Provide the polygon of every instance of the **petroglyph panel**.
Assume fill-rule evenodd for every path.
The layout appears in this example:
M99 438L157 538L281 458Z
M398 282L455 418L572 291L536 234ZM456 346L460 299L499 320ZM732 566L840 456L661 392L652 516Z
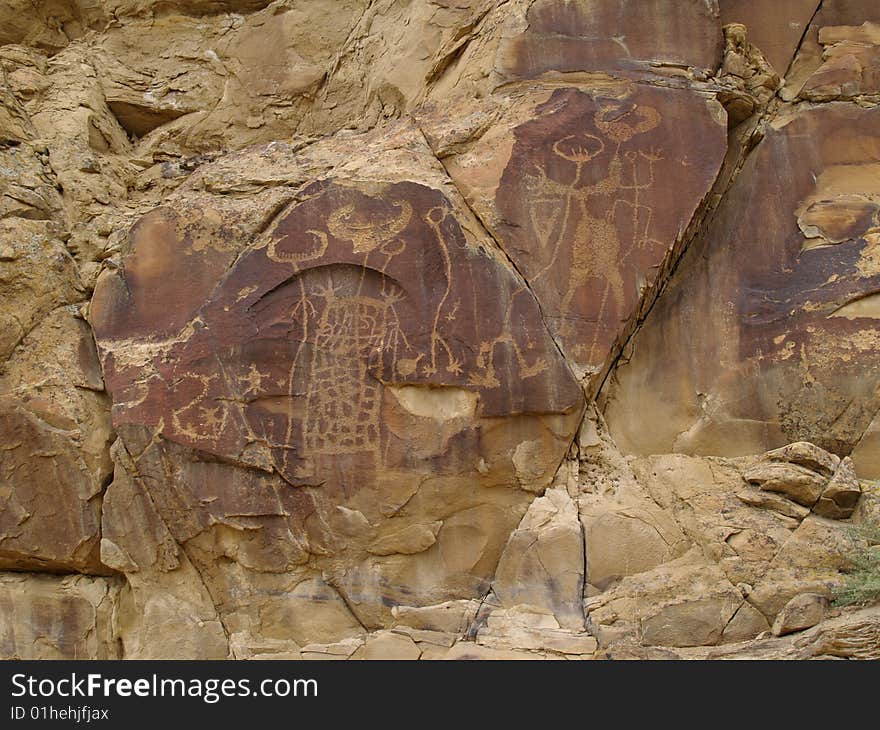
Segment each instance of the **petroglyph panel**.
M592 95L572 87L525 95L512 102L503 119L468 150L445 160L448 170L528 281L539 300L548 325L568 355L586 372L601 367L622 325L632 315L645 285L652 283L656 269L687 224L714 181L726 149L724 116L717 103L693 93L616 85Z
M205 551L205 570L242 613L249 596L267 590L208 559L218 548L199 547L211 535L227 542L230 559L259 572L293 571L286 581L313 579L303 563L317 555L327 579L355 605L360 620L379 625L392 600L421 603L474 595L483 590L506 540L532 496L549 485L575 431L583 409L583 393L551 338L533 294L489 241L467 238L460 221L468 209L440 189L416 182L366 182L338 178L308 184L244 241L204 232L232 229L219 201L218 221L192 223L187 209L154 212L136 227L123 271L100 281L91 312L113 405L114 422L156 507L176 540ZM164 284L187 293L169 304L146 295L159 266ZM528 473L517 467L514 456L525 441L536 448ZM182 266L161 265L151 251L174 251ZM396 536L428 534L434 537L414 547ZM466 527L455 528L462 512L472 515ZM401 543L401 550L366 548Z
M367 192L340 183L319 183L307 189L237 261L205 304L182 326L174 339L155 344L163 353L148 363L125 364L126 347L107 351L108 380L115 384L116 422L160 427L163 436L204 451L239 458L249 442L269 447L272 467L293 483L315 477L315 460L349 458L371 468L400 457L382 424L385 385L451 385L477 393L479 417L488 418L534 412L576 410L580 394L550 340L530 292L486 253L468 246L446 200L437 192L413 183L393 183ZM125 272L126 287L137 287L147 256L135 245ZM104 317L106 299L96 297L94 311L99 337L112 337L113 311ZM106 284L107 299L118 305L114 284Z
M747 163L704 241L687 254L671 284L635 339L632 359L617 370L616 381L607 392L606 417L619 443L632 453L684 452L723 455L754 453L796 441L810 441L840 454L848 453L864 434L880 405L876 389L880 379L876 296L880 283L880 205L880 143L878 110L835 106L803 112L780 129L773 129Z

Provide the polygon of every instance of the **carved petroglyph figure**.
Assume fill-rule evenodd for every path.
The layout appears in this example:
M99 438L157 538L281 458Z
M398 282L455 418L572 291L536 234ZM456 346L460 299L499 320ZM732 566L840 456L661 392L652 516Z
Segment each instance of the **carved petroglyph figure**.
M315 246L304 251L278 251L279 244L288 242L289 236L286 236L279 239L271 239L268 247L267 254L270 259L282 263L291 263L296 270L301 262L319 258L325 253L328 246L328 239L327 234L321 231L313 230L307 230L305 233L313 238L316 244Z
M567 185L550 177L546 163L537 163L528 183L532 193L529 210L533 228L541 249L550 251L543 268L531 278L534 283L557 265L563 245L571 246L571 261L566 285L560 307L562 321L561 334L568 337L575 334L571 320L573 316L573 302L579 288L592 278L603 282L596 321L602 321L610 300L615 314L620 315L625 311L625 289L622 266L634 249L653 243L650 234L653 209L643 202L642 192L652 188L655 181L655 164L663 159L661 150L622 149L627 142L659 125L659 113L651 107L606 104L594 116L595 127L603 136L583 132L562 137L554 142L551 149L553 156L574 166L573 180ZM615 143L605 176L592 183L585 183L587 166L596 164L605 155L608 141ZM597 326L591 343L578 343L578 354L593 359L600 331ZM606 210L605 215L596 215L595 210ZM629 240L628 245L622 244L622 238Z
M305 272L304 262L321 258L327 250L329 235L350 243L352 252L362 257L354 283L348 274L342 284L334 281L335 271L328 269L323 285L314 280L307 285L303 276L298 276L299 296L290 316L301 328L288 376L289 408L286 444L292 444L297 421L294 411L297 372L303 368L307 386L304 412L301 418L303 453L308 463L317 457L367 453L377 467L381 458L380 420L383 378L391 376L384 371L386 361L391 369L396 368L398 347L406 342L395 306L404 296L403 290L387 277L386 271L393 258L406 251L406 242L400 235L412 220L413 210L409 201L392 201L393 216L364 216L356 205L343 205L327 217L327 231L306 230L316 245L293 245L300 253L279 253L277 244L270 244L267 254L274 260L289 263L297 274ZM293 469L291 449L286 449L282 458L284 469L305 474L315 465Z
M189 402L185 406L172 410L172 427L178 432L196 441L208 440L216 444L227 425L228 412L225 404L208 398L208 393L213 383L219 378L218 374L205 375L187 372L176 379L173 385L181 392L194 391Z
M368 253L391 241L401 233L411 221L413 211L411 204L406 201L395 201L392 206L400 211L399 215L378 220L372 219L361 220L357 217L355 205L347 205L342 207L329 216L327 223L328 230L337 238L352 241L354 253Z
M507 345L512 347L519 369L519 374L522 379L534 377L548 369L548 365L545 359L537 358L530 366L526 360L525 353L509 329L490 341L482 343L476 359L478 372L471 373L469 381L472 385L490 388L500 387L501 383L497 377L495 360L497 348L501 345Z
M441 227L450 211L444 206L436 206L428 211L424 219L434 235L443 258L446 286L443 294L436 308L431 335L430 364L424 367L424 373L429 376L437 373L438 363L438 347L444 352L447 358L446 371L451 374L457 374L461 372L461 361L454 356L445 338L440 334L439 327L441 314L451 291L453 282L452 265L447 243ZM455 317L456 304L452 314L447 316Z
M395 352L401 334L393 296L382 300L368 296L338 296L331 288L322 293L325 303L314 337L304 428L305 450L309 455L325 454L370 453L375 457L377 467L381 448L380 433L382 354L386 349Z

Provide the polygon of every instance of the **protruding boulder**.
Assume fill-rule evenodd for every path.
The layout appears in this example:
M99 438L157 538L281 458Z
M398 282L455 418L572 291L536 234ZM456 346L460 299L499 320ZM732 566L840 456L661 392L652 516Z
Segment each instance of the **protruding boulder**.
M832 477L841 462L839 457L809 442L796 442L774 450L769 451L763 455L763 459L767 461L792 463L804 467L827 477Z
M772 627L773 636L781 636L813 627L820 623L824 618L828 605L828 600L825 596L813 593L804 593L796 596L787 603L776 617Z
M759 485L762 490L782 493L798 503L807 507L812 507L822 493L828 481L827 477L822 476L809 469L793 464L769 460L765 460L746 470L744 476L751 483Z
M852 459L847 457L842 460L838 469L825 488L813 509L816 514L832 519L847 519L853 514L862 493L861 484L856 475Z

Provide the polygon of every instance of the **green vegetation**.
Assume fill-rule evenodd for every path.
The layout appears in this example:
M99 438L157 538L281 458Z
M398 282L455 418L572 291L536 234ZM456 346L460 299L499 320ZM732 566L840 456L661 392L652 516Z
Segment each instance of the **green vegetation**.
M834 593L835 604L839 606L862 605L880 600L880 525L864 525L862 526L853 526L849 532L853 545L852 564L847 573L846 580Z

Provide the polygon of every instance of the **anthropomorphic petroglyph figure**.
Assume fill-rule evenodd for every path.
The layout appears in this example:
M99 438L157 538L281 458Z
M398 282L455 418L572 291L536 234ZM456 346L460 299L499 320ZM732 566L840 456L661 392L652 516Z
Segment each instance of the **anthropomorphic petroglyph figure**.
M392 259L406 249L406 243L399 235L412 219L412 207L407 201L395 201L390 206L395 214L361 217L353 206L343 206L328 217L327 228L338 239L350 241L354 253L364 255L356 282L348 281L338 290L331 277L327 285L303 293L311 305L304 324L304 340L310 342L309 381L303 425L305 452L311 458L318 456L367 453L371 455L375 466L379 465L381 454L380 427L382 391L383 368L388 353L392 372L396 366L398 344L406 341L401 329L395 305L404 297L401 289L385 277L385 270ZM385 258L368 267L371 256Z
M311 455L332 455L369 452L378 460L381 448L380 432L382 352L395 347L399 332L399 324L394 307L395 298L380 299L370 296L337 296L331 287L322 293L325 303L314 337L304 431L306 452Z
M629 106L614 103L603 106L594 116L595 128L603 137L583 132L562 137L552 144L552 155L575 167L572 182L566 185L550 178L544 166L538 166L533 185L536 194L532 199L532 218L541 246L552 247L545 266L533 279L538 279L554 267L564 244L571 246L571 262L559 312L563 320L561 334L568 336L576 334L572 324L574 299L580 287L589 280L603 281L597 321L602 322L610 301L614 313L621 315L625 310L625 289L622 266L635 246L643 246L650 242L651 208L642 202L640 194L654 186L654 164L663 157L656 150L622 150L624 144L636 136L655 128L660 122L659 114L651 107ZM586 168L604 155L609 141L615 144L604 177L593 183L584 183ZM581 343L578 349L591 358L600 333L597 327L592 343ZM626 231L630 239L625 246L621 241L621 229ZM604 215L595 215L596 210L605 211Z

